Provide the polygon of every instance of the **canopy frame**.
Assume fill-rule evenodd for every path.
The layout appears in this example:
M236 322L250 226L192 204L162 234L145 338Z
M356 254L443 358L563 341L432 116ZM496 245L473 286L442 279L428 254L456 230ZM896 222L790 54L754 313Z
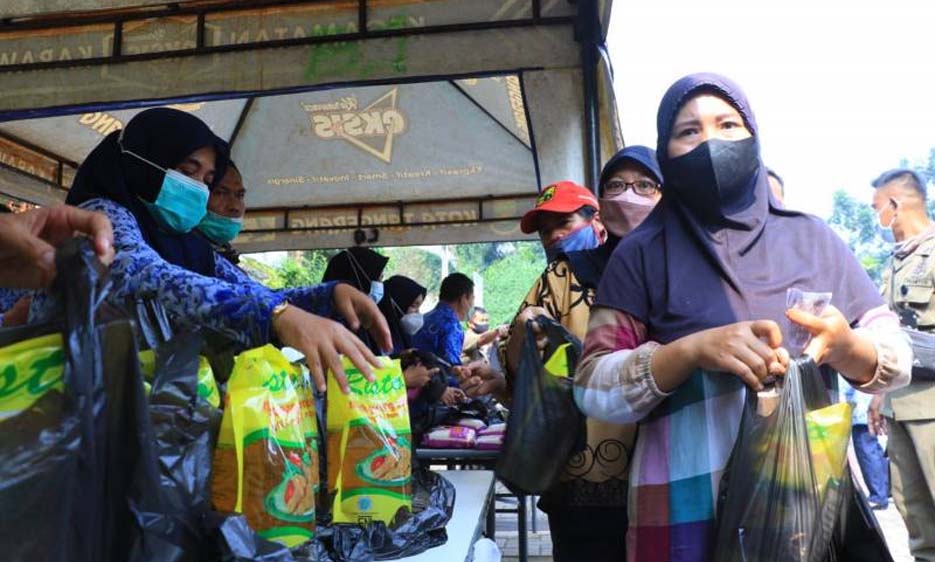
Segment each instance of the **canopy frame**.
M111 55L77 59L10 64L0 67L0 71L7 72L44 70L136 62L254 50L316 45L377 39L389 39L458 32L495 30L509 28L573 25L579 20L574 16L541 16L541 0L533 0L533 17L493 21L445 24L397 29L369 29L366 24L369 0L358 0L358 32L255 41L221 45L206 45L206 20L209 14L246 10L242 5L219 5L215 7L177 7L158 11L144 10L125 14L120 12L86 16L77 15L59 19L0 20L0 33L14 31L59 29L66 27L78 27L94 24L109 24L115 26ZM184 15L197 15L196 46L192 48L133 54L122 54L123 26L129 22ZM267 2L258 2L249 9L312 4L327 4L330 0L278 0ZM582 6L593 5L596 14L596 0L581 0Z
M363 78L359 76L334 77L327 80L296 85L282 84L259 90L248 87L254 84L238 84L241 90L191 90L182 95L150 96L132 99L121 93L100 101L71 97L61 105L0 110L0 122L66 115L80 112L109 111L177 103L205 102L234 99L245 100L228 142L234 146L257 98L347 88L446 81L517 140L514 133L461 88L456 80L514 75L519 77L519 88L529 134L529 146L535 171L535 184L541 191L543 179L525 75L558 69L580 70L583 110L580 170L585 182L597 190L601 156L601 147L598 69L610 5L608 0L568 0L576 6L576 15L543 15L543 0L528 0L531 10L509 19L374 29L367 24L376 0L357 0L357 31L272 39L249 36L246 41L209 45L207 26L214 14L282 7L328 5L330 0L263 0L249 4L211 1L77 13L0 19L0 34L29 31L46 32L62 27L113 26L113 41L108 55L68 60L38 60L0 65L0 74L75 69L134 63L296 47L330 45L422 36L530 28L570 28L580 49L579 63L572 63L567 54L557 66L544 58L539 66L535 57L520 57L483 72L484 64L467 65L468 72L455 72L459 67L437 75L419 73ZM248 216L282 214L283 226L248 225L244 233L259 236L276 233L295 234L334 230L334 226L291 226L290 215L314 209L356 210L357 223L341 227L348 232L362 228L420 227L483 224L518 220L515 212L489 217L484 205L500 201L517 201L536 196L534 192L527 194L474 196L469 198L440 198L405 201L263 208L248 212ZM124 53L124 27L141 21L182 16L196 17L196 39L194 47L151 52ZM36 181L37 194L30 202L47 205L50 197L67 194L65 171L73 173L78 164L69 159L1 132L0 138L54 161L58 167L53 181L0 162L0 173L19 176L4 193L20 201L29 196L22 179ZM406 207L443 203L462 203L477 207L472 218L432 221L404 221ZM398 206L398 222L363 224L366 210ZM546 151L555 149L546 141Z

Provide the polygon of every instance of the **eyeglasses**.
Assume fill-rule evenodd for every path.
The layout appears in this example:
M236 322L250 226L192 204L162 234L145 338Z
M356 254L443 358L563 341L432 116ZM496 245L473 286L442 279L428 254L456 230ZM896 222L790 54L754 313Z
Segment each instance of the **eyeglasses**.
M604 192L608 195L618 195L624 193L627 189L631 189L637 194L643 196L650 196L655 195L658 191L658 184L648 180L640 180L633 182L626 182L622 180L615 179L607 182L604 186Z

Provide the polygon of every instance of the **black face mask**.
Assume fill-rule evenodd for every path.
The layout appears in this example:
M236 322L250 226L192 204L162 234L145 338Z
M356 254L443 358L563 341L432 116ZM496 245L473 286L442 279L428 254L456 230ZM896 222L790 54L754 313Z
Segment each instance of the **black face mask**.
M741 210L751 205L756 195L751 186L759 166L759 147L755 137L737 141L729 141L714 139L704 142L688 153L662 163L663 174L666 180L666 189L671 190L678 201L702 220L709 223L716 223L728 214Z
M477 324L473 324L472 329L477 334L483 334L489 330L489 323L479 323Z

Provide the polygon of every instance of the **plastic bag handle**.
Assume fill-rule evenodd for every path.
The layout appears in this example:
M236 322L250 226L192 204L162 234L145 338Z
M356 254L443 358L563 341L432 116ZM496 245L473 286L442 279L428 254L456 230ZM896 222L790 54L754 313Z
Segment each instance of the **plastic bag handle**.
M580 355L581 343L577 337L569 332L566 328L554 319L544 315L539 315L535 318L526 322L526 337L524 355L540 357L540 363L544 363L544 359L551 355L562 343L571 343L568 351L571 356L568 363L576 365ZM543 354L539 354L536 338L532 328L534 324L538 324L545 333L548 343Z
M52 286L51 293L57 302L56 318L64 318L63 348L65 353L64 378L64 394L70 410L76 412L81 438L81 478L87 483L81 487L82 498L74 498L92 513L103 508L104 486L103 473L106 453L101 451L97 441L98 428L94 408L103 399L99 395L105 393L101 353L95 318L98 309L106 297L109 289L107 270L99 261L88 238L74 238L60 247L55 256L57 275ZM77 559L95 560L101 558L102 552L98 552L99 542L92 537L85 537Z

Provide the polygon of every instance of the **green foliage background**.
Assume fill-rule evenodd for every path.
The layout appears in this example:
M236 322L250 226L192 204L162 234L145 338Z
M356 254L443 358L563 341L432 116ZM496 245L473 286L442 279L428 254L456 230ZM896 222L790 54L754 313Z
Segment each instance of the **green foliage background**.
M544 253L539 242L525 242L465 244L448 246L450 259L449 272L461 272L473 278L478 276L483 279L484 301L493 325L511 321L521 302L546 264ZM312 285L320 282L328 261L339 250L316 250L291 253L275 267L270 267L248 256L243 256L241 264L253 277L275 289ZM427 287L430 301L436 301L442 277L441 256L420 247L377 248L377 251L390 258L384 274L384 279L397 274L412 278Z

